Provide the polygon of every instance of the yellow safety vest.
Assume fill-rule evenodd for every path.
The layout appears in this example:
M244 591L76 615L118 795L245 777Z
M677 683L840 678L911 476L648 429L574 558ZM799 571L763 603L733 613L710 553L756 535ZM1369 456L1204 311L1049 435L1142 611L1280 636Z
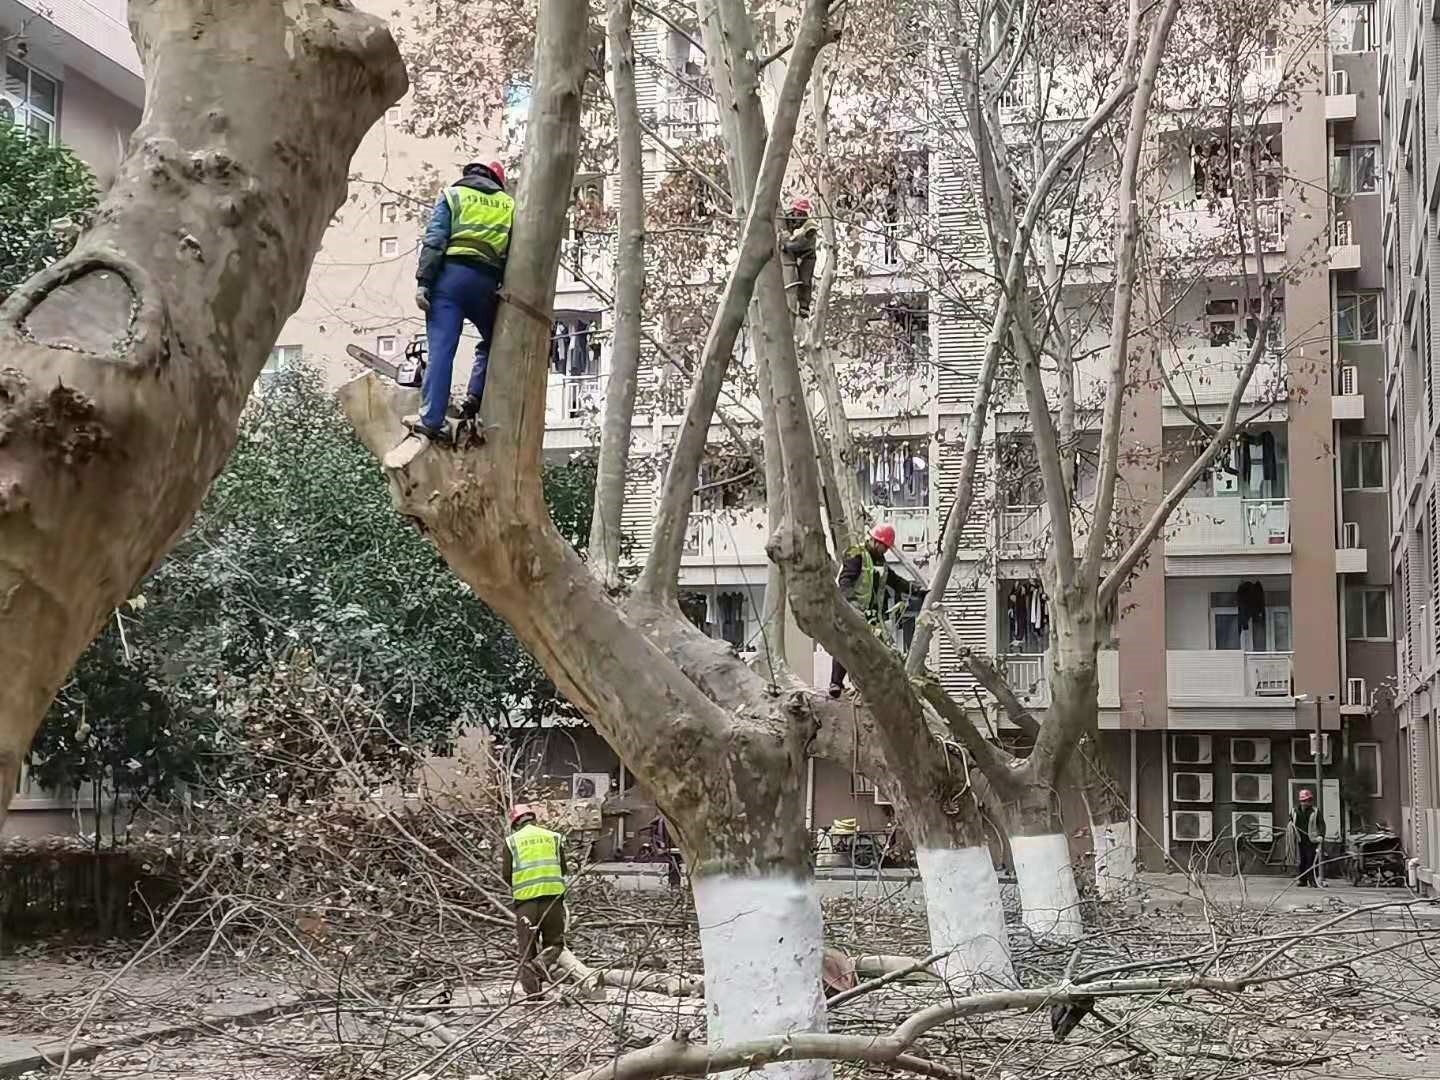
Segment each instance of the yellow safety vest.
M446 198L451 216L450 241L444 254L478 259L502 266L507 255L514 215L514 199L504 192L487 193L463 186L453 186L446 189Z
M566 891L561 865L562 836L529 823L506 839L512 858L512 896L516 902L564 895Z

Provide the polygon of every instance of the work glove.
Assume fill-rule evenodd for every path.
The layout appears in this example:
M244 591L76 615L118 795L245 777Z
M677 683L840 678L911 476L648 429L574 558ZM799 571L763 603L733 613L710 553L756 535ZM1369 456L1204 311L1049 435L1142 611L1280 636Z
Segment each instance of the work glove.
M415 297L417 306L421 312L428 314L431 306L430 302L429 289L422 287L417 289Z

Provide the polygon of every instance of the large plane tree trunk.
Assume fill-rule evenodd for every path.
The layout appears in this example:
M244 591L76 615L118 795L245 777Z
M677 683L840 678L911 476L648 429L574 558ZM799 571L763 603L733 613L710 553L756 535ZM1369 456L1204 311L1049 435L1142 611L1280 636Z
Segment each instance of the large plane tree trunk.
M300 5L274 0L216 4L208 0L133 0L132 27L146 73L145 115L94 225L69 256L28 280L0 308L0 798L0 824L16 786L19 766L54 694L103 621L183 532L234 444L239 414L285 320L298 306L321 235L346 196L349 161L367 129L407 87L403 64L384 24L337 0Z

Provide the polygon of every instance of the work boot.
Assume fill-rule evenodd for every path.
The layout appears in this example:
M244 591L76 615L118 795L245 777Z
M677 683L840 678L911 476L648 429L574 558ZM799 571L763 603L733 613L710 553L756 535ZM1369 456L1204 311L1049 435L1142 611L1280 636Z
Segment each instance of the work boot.
M478 416L481 404L480 399L472 395L467 395L458 412L459 419L463 421L469 421L474 420Z
M832 685L829 688L829 697L833 699L839 699L842 695L844 691L844 687L841 685Z
M405 425L411 433L435 443L444 445L450 443L450 437L448 429L443 427L438 429L431 428L422 423L418 418L406 418Z

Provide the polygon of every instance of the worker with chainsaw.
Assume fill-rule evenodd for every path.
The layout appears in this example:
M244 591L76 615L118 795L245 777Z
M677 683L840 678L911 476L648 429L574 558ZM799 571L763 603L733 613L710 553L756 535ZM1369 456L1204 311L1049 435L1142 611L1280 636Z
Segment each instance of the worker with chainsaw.
M506 839L502 868L503 878L510 883L516 920L519 981L527 994L537 994L542 988L543 970L538 959L542 949L559 951L565 947L566 911L566 863L562 835L538 826L535 808L517 803L510 812L511 831Z
M873 528L866 543L847 549L837 583L844 597L862 613L877 636L884 636L886 617L890 610L886 603L888 595L906 601L913 597L923 597L928 590L918 583L906 579L891 571L886 564L886 556L896 543L896 532L891 524L879 524ZM833 658L829 692L831 697L838 698L843 692L847 672L838 658Z
M515 211L514 199L504 191L505 173L500 162L467 164L460 179L441 194L424 234L417 273L417 306L426 314L428 363L422 383L422 412L411 430L433 440L445 438L454 358L466 319L473 324L480 337L465 399L458 416L464 421L477 417L485 386L489 355Z

